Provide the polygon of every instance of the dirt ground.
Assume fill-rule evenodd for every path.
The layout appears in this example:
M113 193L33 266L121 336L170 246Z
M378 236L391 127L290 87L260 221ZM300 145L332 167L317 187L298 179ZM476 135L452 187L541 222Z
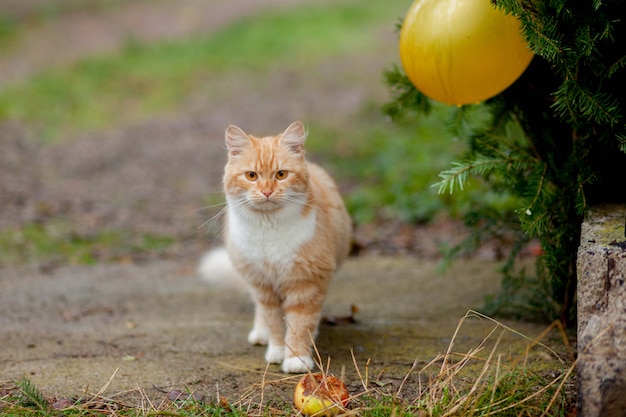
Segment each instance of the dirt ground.
M204 224L214 212L205 209L207 196L218 191L224 161L223 130L230 122L260 133L276 133L292 120L324 116L329 123L340 123L367 102L383 102L386 96L380 73L395 57L395 38L391 32L384 34L389 43L364 55L323 63L311 70L334 75L309 84L306 75L276 71L261 86L254 80L226 80L227 90L208 86L174 113L41 146L28 128L10 120L0 125L0 229L64 219L76 236L89 236L100 230L124 230L137 235L149 234L174 237L176 243L165 250L118 259L113 252L96 254L101 263L93 266L75 266L52 261L0 268L0 389L24 374L54 398L74 397L106 387L106 395L130 394L137 401L146 393L152 398L187 388L213 399L218 393L248 401L243 395L249 388L259 394L259 384L267 379L285 382L266 385L267 393L287 399L295 382L264 367L261 350L244 343L252 310L246 295L207 288L194 274L195 264L201 253L217 242L215 234L207 234ZM417 358L424 363L446 348L454 328L467 309L480 304L486 294L495 292L499 286L490 249L480 258L458 264L443 278L434 273L439 243L456 238L464 231L456 222L441 222L419 227L403 225L367 226L356 230L356 240L362 255L351 259L339 275L327 304L325 316L344 317L352 304L359 306L356 324L323 325L318 344L322 358L332 357L333 373L345 372L352 391L361 385L349 351L353 350L361 372L370 358L371 385L395 391ZM306 0L152 1L114 2L87 10L78 1L56 0L68 10L54 18L34 20L32 32L0 57L0 88L46 66L65 65L81 57L116 50L130 37L149 41L214 31L236 18L268 7L286 7ZM33 11L20 0L0 0L0 8L21 17ZM479 323L460 345L480 342L491 323ZM421 380L415 375L407 379L407 390L415 395ZM534 336L542 327L519 323L520 328ZM375 255L412 254L411 259ZM339 79L360 80L339 87Z

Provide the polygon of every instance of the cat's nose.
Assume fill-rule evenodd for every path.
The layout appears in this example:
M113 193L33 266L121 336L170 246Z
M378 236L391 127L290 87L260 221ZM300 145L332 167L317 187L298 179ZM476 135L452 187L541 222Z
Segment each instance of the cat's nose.
M262 194L265 195L266 199L267 198L271 197L269 196L274 192L270 190L266 191L262 191Z

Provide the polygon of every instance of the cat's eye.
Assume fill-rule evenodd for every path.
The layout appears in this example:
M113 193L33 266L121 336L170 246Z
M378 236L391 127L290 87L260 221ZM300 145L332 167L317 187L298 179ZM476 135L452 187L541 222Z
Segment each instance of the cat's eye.
M275 175L276 179L281 180L287 178L288 172L283 170L278 170Z
M258 175L257 173L252 171L249 171L245 173L245 175L246 179L250 181L255 181L258 179Z

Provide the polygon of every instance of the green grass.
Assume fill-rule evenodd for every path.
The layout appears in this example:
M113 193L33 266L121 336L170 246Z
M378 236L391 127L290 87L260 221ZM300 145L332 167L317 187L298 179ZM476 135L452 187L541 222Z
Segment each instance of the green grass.
M174 238L166 236L158 236L148 235L134 236L124 230L101 230L89 235L79 235L73 232L69 223L59 220L43 224L29 224L19 228L0 231L0 268L4 265L26 263L30 261L53 261L65 264L93 264L100 261L122 261L126 259L150 253L157 253L175 242Z
M67 68L57 68L45 70L21 84L4 89L0 94L0 119L17 119L38 128L43 137L51 141L77 132L105 127L171 110L199 86L220 75L235 73L242 77L257 76L264 71L270 71L274 65L286 65L294 69L304 70L313 62L352 50L366 48L376 35L372 29L387 21L394 21L396 17L389 7L374 0L352 1L333 4L310 4L276 12L269 12L237 21L226 28L209 36L146 45L130 40L118 55L85 59Z
M5 48L10 46L17 36L17 24L13 18L5 16L0 16L0 48Z

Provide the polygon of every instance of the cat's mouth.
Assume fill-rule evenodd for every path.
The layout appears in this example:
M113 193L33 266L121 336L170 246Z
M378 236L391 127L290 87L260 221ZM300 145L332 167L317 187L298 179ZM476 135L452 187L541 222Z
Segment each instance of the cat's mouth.
M282 208L282 205L277 201L273 199L265 198L263 199L255 199L253 202L252 209L261 212L265 212L274 211Z

